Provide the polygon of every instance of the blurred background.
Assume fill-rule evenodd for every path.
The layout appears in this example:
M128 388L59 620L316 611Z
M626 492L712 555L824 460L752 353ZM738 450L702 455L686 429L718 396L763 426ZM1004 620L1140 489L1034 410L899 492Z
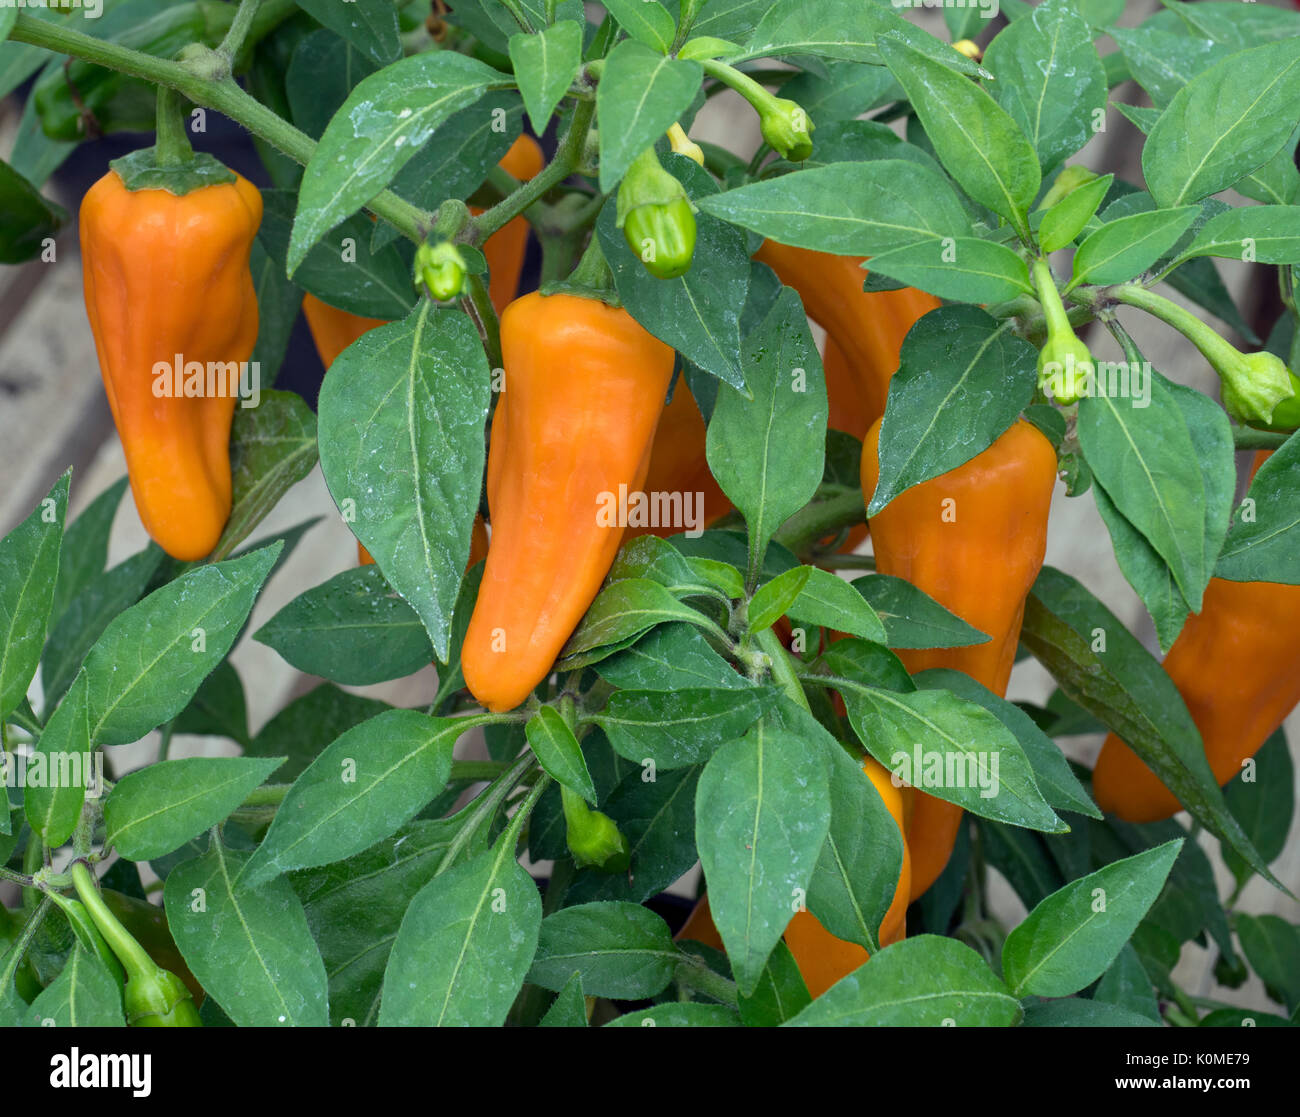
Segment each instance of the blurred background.
M68 466L74 468L69 519L126 472L123 451L112 426L83 305L75 215L82 195L107 170L108 161L153 141L150 134L120 133L76 147L54 172L43 192L65 207L72 218L57 236L55 260L0 268L0 536L22 520ZM356 542L339 516L318 468L289 493L252 537L268 536L312 517L320 517L261 596L247 631L254 631L300 592L356 564ZM1072 500L1057 486L1046 561L1076 576L1159 656L1150 618L1115 563L1110 540L1090 494ZM272 650L245 637L230 657L246 693L249 728L253 734L286 705L324 682L294 670ZM1150 319L1129 314L1125 320L1143 354L1165 375L1217 398L1217 379L1202 358L1176 334ZM1216 260L1225 283L1254 334L1265 339L1281 311L1272 269ZM712 141L747 157L759 144L756 116L730 90L710 100L690 130L694 139ZM1174 978L1193 993L1236 1005L1277 1012L1255 976L1238 989L1221 988L1213 978L1216 949L1187 944ZM1074 161L1140 183L1141 134L1113 109L1102 130ZM236 125L209 112L206 134L192 137L196 149L209 151L261 187L271 185L250 142ZM323 371L301 314L275 387L294 390L314 407ZM410 678L375 686L343 688L399 706L426 705L436 686L432 667ZM1291 923L1300 922L1300 906L1254 876L1239 897L1238 911L1278 914ZM110 567L142 548L148 540L128 496L117 515L109 550ZM1056 687L1032 659L1017 665L1007 697L1042 705ZM157 756L157 736L135 744L107 749L110 777L121 775ZM0 158L9 159L22 119L25 86L0 103ZM1272 867L1280 880L1300 895L1300 823L1294 821L1284 854ZM177 735L169 755L235 755L239 746L225 739ZM1009 927L1024 917L1024 906L994 868L991 901L1000 920ZM1095 733L1061 741L1071 758L1092 766L1102 737ZM1234 888L1214 838L1201 834L1224 897ZM1129 0L1120 26L1137 25L1161 6L1157 0ZM1095 327L1085 338L1101 359L1119 359L1118 349L1105 331ZM949 37L936 9L915 9L904 14L942 38ZM1114 99L1142 106L1151 102L1130 82L1114 91ZM459 752L468 758L487 755L481 740L465 737ZM698 868L672 888L681 896L695 896ZM536 283L537 246L531 246L522 289ZM1295 755L1300 739L1300 712L1285 724ZM1217 321L1234 343L1250 349L1249 341ZM1000 17L978 36L982 46L1002 24ZM1105 37L1097 43L1103 55L1116 48ZM1239 460L1242 485L1250 455ZM545 876L548 864L533 867Z

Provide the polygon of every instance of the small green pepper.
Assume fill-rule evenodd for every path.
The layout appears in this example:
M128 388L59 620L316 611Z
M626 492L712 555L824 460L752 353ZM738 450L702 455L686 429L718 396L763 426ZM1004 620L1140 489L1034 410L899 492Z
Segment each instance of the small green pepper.
M561 794L566 823L566 840L570 851L579 867L591 867L607 873L625 872L630 863L630 850L627 841L610 818L602 812L589 808L582 797L565 786L561 786Z
M617 224L630 248L651 275L661 279L671 279L685 274L691 266L697 233L693 208L680 182L662 167L652 147L644 150L633 162L620 186L617 198Z

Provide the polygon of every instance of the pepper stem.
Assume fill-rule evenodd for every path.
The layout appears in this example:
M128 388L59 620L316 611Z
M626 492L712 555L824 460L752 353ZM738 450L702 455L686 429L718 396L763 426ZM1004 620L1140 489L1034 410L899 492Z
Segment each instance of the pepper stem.
M543 296L562 293L594 299L616 307L621 305L613 281L613 277L600 246L597 233L593 230L588 243L576 267L567 279L545 285L540 289Z
M155 161L159 167L173 167L182 165L193 158L193 150L188 137L187 120L183 99L176 90L160 85L157 91Z
M121 962L129 980L139 975L147 975L156 971L158 967L143 948L110 910L102 898L94 878L85 861L74 861L70 871L75 890L101 933Z

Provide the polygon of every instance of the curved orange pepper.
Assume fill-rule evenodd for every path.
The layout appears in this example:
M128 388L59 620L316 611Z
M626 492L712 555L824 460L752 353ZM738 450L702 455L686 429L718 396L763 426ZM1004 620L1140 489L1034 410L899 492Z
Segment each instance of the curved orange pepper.
M228 440L239 393L224 382L222 394L210 393L205 382L199 396L155 395L155 366L196 362L208 371L214 364L237 367L250 358L258 332L258 306L249 266L249 252L262 218L262 198L256 187L236 174L235 182L206 185L179 196L162 189L129 190L112 169L86 192L79 218L85 303L109 404L125 452L132 494L147 532L169 555L182 560L199 560L212 551L230 514L232 495Z
M1235 582L1215 577L1207 584L1201 613L1190 615L1164 661L1164 669L1178 688L1201 734L1206 757L1217 783L1226 785L1300 701L1300 586L1262 582ZM1174 795L1117 735L1111 732L1104 743L1093 774L1093 793L1100 808L1132 823L1164 820L1183 808ZM1263 450L1256 457L1251 477L1268 455Z
M992 639L985 644L943 649L901 649L897 652L910 673L940 667L961 670L996 694L1005 695L1019 640L1025 601L1043 563L1050 505L1057 474L1057 457L1051 442L1029 422L1020 419L986 450L958 468L906 490L869 521L878 572L906 579ZM962 817L961 807L917 790L914 795L908 838L913 859L912 899L919 897L939 876L951 855ZM862 459L862 487L868 503L879 479L879 420L867 432Z

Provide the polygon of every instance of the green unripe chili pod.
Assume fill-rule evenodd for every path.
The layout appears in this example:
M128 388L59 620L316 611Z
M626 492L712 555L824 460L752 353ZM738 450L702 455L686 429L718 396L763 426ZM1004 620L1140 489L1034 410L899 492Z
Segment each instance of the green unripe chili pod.
M1046 260L1040 257L1033 261L1032 275L1044 313L1047 329L1047 339L1037 358L1039 390L1063 405L1071 405L1089 393L1095 368L1089 349L1075 334Z
M121 963L126 975L123 1000L128 1025L138 1027L202 1027L198 1011L188 989L180 978L157 964L104 903L92 874L84 861L75 861L70 869L74 887L95 925Z
M579 867L591 867L609 873L625 872L630 863L630 850L626 838L621 834L613 820L603 813L589 808L581 796L562 785L561 794L566 824L566 840L570 851Z
M414 265L417 286L423 285L433 299L440 301L449 301L459 296L463 288L467 267L463 256L457 247L450 242L443 242L435 245L423 244L417 249Z
M691 266L696 238L696 224L692 205L679 181L661 166L653 148L646 148L634 161L621 183L617 197L617 226L622 230L629 247L651 274L659 279L670 279L685 274Z
M792 100L773 97L770 104L760 111L760 130L764 140L779 154L789 161L798 162L805 160L812 154L811 130L813 126L804 109Z

